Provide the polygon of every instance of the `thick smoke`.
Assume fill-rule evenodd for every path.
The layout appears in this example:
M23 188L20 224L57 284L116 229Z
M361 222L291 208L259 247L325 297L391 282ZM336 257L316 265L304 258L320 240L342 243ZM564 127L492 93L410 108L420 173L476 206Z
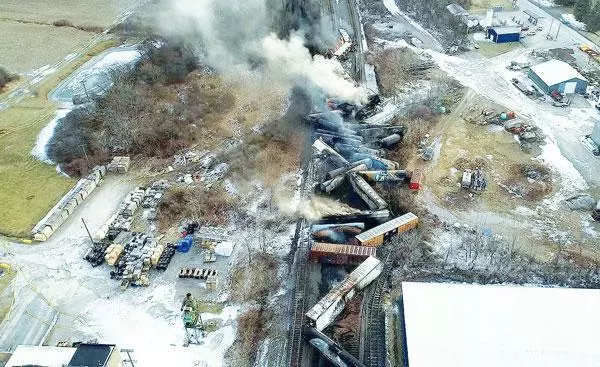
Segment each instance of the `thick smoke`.
M366 94L364 89L357 87L352 81L345 79L343 70L338 60L326 59L319 55L312 57L305 45L305 40L301 31L291 33L287 39L278 38L273 31L273 26L277 19L277 4L281 7L282 2L266 0L234 0L230 1L212 0L171 0L168 9L162 13L159 25L162 31L168 35L182 37L197 47L203 61L223 74L246 78L249 73L257 75L271 83L286 87L301 86L308 90L320 89L325 95L342 99L354 103L364 103ZM314 38L322 40L333 37L321 34ZM316 27L322 30L326 27Z
M357 213L360 211L358 210L338 201L326 197L314 196L307 200L299 200L293 197L292 191L282 190L275 193L273 197L275 203L279 210L293 217L300 217L312 220L317 220L325 216L336 215L345 215Z

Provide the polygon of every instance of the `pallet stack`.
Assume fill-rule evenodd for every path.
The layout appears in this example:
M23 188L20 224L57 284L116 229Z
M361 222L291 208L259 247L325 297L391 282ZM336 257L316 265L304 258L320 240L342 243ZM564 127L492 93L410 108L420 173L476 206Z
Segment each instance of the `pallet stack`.
M107 170L110 172L119 173L125 173L128 171L130 163L130 157L124 156L115 156L112 160L107 166Z

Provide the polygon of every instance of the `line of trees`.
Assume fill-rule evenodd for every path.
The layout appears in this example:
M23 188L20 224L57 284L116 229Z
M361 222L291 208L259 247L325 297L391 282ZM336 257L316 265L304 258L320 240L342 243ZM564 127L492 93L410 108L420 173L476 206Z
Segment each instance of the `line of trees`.
M7 84L11 81L15 79L15 76L11 74L7 71L4 68L0 67L0 90Z
M577 0L574 4L574 15L576 19L586 24L587 31L594 32L600 30L600 1L586 0Z

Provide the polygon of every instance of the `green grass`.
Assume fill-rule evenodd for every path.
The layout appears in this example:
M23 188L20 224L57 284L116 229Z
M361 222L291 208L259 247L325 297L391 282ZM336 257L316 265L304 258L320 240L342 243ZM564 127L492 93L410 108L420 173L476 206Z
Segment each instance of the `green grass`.
M59 28L51 26L35 24L26 24L10 21L0 20L0 51L0 66L13 73L32 71L46 65L50 65L60 61L74 50L83 46L89 41L93 34L72 28Z
M85 55L70 64L62 70L54 74L36 88L37 97L28 97L17 104L0 111L0 201L2 205L0 212L0 233L10 236L21 237L28 236L31 229L47 212L73 185L76 181L61 176L56 173L54 166L45 164L37 160L30 154L40 131L54 115L56 106L46 98L47 94L51 90L82 64L87 61L93 56L115 44L114 40L99 43Z
M471 6L467 10L473 13L484 13L487 9L492 8L495 6L503 6L505 10L512 10L512 2L508 0L472 0Z
M2 0L0 3L0 13L2 18L17 19L15 20L41 22L50 24L58 20L64 19L78 25L95 25L105 27L111 24L118 15L126 10L132 5L139 3L139 0L120 0L116 1L80 0L75 1L71 0Z
M220 314L222 311L225 305L218 303L198 302L198 308L201 313L205 313Z
M502 54L523 46L518 42L502 43L498 43L486 42L482 41L477 43L479 47L478 51L486 58L492 58Z

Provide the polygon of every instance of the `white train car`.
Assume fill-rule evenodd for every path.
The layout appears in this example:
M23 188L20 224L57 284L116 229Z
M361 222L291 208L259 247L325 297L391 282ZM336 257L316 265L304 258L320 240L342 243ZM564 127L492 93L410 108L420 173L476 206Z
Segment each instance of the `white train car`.
M353 271L348 276L345 280L336 286L306 313L309 325L321 331L334 321L334 320L342 311L346 307L347 302L355 296L356 292L364 288L380 275L383 268L382 262L371 255Z
M333 54L334 56L339 58L344 56L351 48L353 44L351 39L347 31L343 29L339 28L340 37L340 41L341 45L337 48Z

